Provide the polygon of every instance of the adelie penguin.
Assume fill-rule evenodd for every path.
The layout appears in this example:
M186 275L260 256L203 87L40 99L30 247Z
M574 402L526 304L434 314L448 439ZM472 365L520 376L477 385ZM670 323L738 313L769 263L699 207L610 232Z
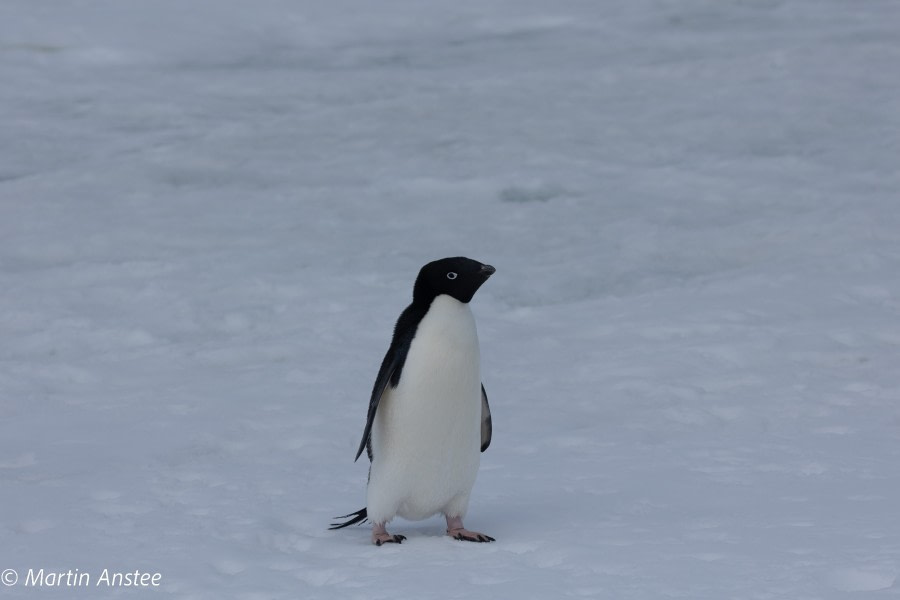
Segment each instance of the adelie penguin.
M492 429L490 409L480 374L480 351L474 318L469 303L478 289L495 271L494 267L461 256L433 261L421 268L414 285L412 302L401 314L395 326L392 341L383 360L369 402L367 420L356 458L366 449L370 462L366 508L342 517L346 522L332 524L332 530L371 520L373 544L401 543L406 536L387 533L386 526L395 516L418 521L440 513L446 518L447 534L457 540L491 542L495 538L464 528L463 521L480 462L480 454L490 445Z

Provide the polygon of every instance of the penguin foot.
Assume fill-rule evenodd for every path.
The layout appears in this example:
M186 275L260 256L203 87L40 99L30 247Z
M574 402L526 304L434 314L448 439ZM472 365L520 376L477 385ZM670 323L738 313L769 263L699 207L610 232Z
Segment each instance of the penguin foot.
M376 534L373 533L372 538L373 544L380 546L386 543L395 543L400 544L406 537L398 534L394 535L386 533Z
M372 537L372 541L376 546L380 546L386 543L395 543L400 544L406 537L398 534L394 535L387 532L384 524L376 524L373 526Z
M447 526L447 535L457 540L475 542L492 542L496 539L487 535L465 529L461 517L454 517L446 516Z
M447 535L457 540L475 542L492 542L496 540L492 537L481 533L468 530L461 527L460 528L450 529L447 530Z

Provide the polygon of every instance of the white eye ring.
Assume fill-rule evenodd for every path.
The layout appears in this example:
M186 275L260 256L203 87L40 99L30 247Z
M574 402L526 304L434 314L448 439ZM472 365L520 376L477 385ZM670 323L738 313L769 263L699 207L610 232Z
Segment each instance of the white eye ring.
M451 280L455 280L457 277L458 276L457 273L453 272L448 272L447 274L447 278Z

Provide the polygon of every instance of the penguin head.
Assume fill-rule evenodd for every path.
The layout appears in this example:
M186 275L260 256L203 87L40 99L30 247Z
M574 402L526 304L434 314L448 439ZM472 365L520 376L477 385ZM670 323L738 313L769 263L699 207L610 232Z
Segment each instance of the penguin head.
M413 297L415 302L429 303L436 297L443 294L448 295L463 303L468 303L482 284L497 270L492 266L464 257L453 257L437 260L429 263L422 267L415 282Z

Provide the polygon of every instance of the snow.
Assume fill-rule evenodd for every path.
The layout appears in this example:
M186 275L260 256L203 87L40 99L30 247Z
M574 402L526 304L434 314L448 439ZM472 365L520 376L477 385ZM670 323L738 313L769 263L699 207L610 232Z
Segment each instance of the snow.
M65 597L280 598L806 598L895 597L900 587L900 109L900 4L889 0L632 1L331 2L196 0L42 2L5 0L0 9L0 569L16 569L20 583L2 590L7 598L34 598L61 592L24 586L28 569L53 571L162 573L158 589L68 588ZM430 260L463 253L499 269L473 300L494 427L465 524L498 538L492 545L463 544L444 537L440 519L392 524L409 539L402 546L375 548L365 527L329 533L331 518L363 507L367 464L352 463L373 378L419 266Z

